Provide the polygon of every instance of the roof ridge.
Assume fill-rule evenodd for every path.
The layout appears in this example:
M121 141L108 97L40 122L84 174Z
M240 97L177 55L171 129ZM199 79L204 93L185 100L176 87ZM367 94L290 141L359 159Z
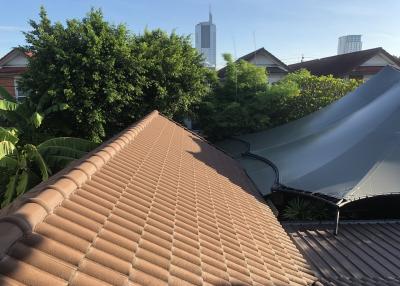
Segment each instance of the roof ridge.
M299 65L312 62L317 62L322 60L334 58L338 58L343 56L347 56L356 54L360 54L368 52L376 52L383 51L385 50L381 47L375 47L377 48L372 48L363 50L346 53L342 54L332 55L330 56L317 58L301 62L299 62L287 65L289 66L289 67L297 65ZM371 57L373 56L372 54Z
M11 246L20 238L24 235L33 231L36 225L44 220L49 214L82 185L87 181L111 159L124 148L132 142L138 134L146 128L159 113L156 109L140 121L125 129L90 152L80 159L74 162L64 169L54 175L46 181L36 186L4 209L0 210L0 242L0 260Z

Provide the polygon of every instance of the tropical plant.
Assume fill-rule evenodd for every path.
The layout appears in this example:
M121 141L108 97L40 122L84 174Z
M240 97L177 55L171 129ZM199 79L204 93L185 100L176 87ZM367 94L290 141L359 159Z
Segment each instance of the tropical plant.
M46 138L51 137L51 134L46 134L46 130L41 130L38 128L42 125L44 118L52 113L68 109L68 105L64 103L52 103L51 98L47 95L42 96L37 103L33 102L29 97L22 102L16 102L15 99L4 90L0 91L3 98L0 101L0 122L2 126L11 126L18 130L20 142L24 142L37 143Z
M48 179L49 175L60 170L72 161L81 157L87 152L94 148L96 144L83 139L67 137L53 138L46 140L40 144L32 143L28 143L29 139L37 139L44 136L39 136L36 132L47 114L62 110L66 107L62 105L57 105L47 106L44 99L40 101L38 107L28 100L21 103L15 102L12 97L3 90L1 96L5 99L0 100L0 114L4 120L2 123L15 126L0 127L0 195L2 207L8 204L14 199L28 190L40 182ZM23 136L24 142L20 141L20 136Z
M282 218L289 220L319 220L328 219L332 217L332 212L326 204L322 202L314 200L310 200L302 198L297 197L290 200L287 204L283 211Z

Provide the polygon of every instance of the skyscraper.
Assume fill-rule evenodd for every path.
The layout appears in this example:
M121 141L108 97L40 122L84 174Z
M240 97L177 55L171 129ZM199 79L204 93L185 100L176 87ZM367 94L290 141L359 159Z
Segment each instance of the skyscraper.
M209 15L209 20L206 22L201 22L196 25L195 38L195 46L198 51L203 55L204 61L204 66L215 68L216 66L216 26L212 22L212 14L210 8Z
M339 37L338 44L338 48L337 55L344 54L359 51L363 50L362 49L361 35L347 35L345 36Z

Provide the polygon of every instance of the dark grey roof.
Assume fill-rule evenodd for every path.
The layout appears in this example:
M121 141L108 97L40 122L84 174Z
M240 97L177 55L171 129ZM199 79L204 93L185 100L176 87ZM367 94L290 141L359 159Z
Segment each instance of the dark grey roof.
M321 194L330 198L337 203L344 203L368 197L400 193L400 72L390 66L385 69L351 93L327 107L301 119L271 130L242 136L239 139L247 143L252 153L272 162L279 173L279 184L300 191ZM243 156L240 161L263 194L268 194L277 174L270 166L262 162ZM230 145L228 141L225 145Z
M390 222L382 221L370 222L342 223L340 227L340 233L336 237L332 233L333 225L327 224L314 225L306 224L302 225L298 224L289 224L283 226L297 245L324 285L343 285L341 286L359 285L363 286L400 285L400 221L394 221Z
M312 60L289 65L290 71L295 71L301 69L305 69L309 70L312 74L317 75L332 75L338 77L344 76L350 73L354 69L363 63L375 56L379 54L383 54L395 63L400 67L400 60L390 54L382 48L376 48L365 50L349 53L327 57L319 59Z

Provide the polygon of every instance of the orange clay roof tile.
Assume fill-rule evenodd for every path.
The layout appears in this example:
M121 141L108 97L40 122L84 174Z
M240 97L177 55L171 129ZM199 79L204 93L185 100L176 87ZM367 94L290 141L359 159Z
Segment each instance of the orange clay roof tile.
M0 222L0 285L222 285L311 285L316 279L307 263L284 231L268 206L259 195L251 182L237 162L201 138L155 112L108 141L98 148L29 192L2 211Z

